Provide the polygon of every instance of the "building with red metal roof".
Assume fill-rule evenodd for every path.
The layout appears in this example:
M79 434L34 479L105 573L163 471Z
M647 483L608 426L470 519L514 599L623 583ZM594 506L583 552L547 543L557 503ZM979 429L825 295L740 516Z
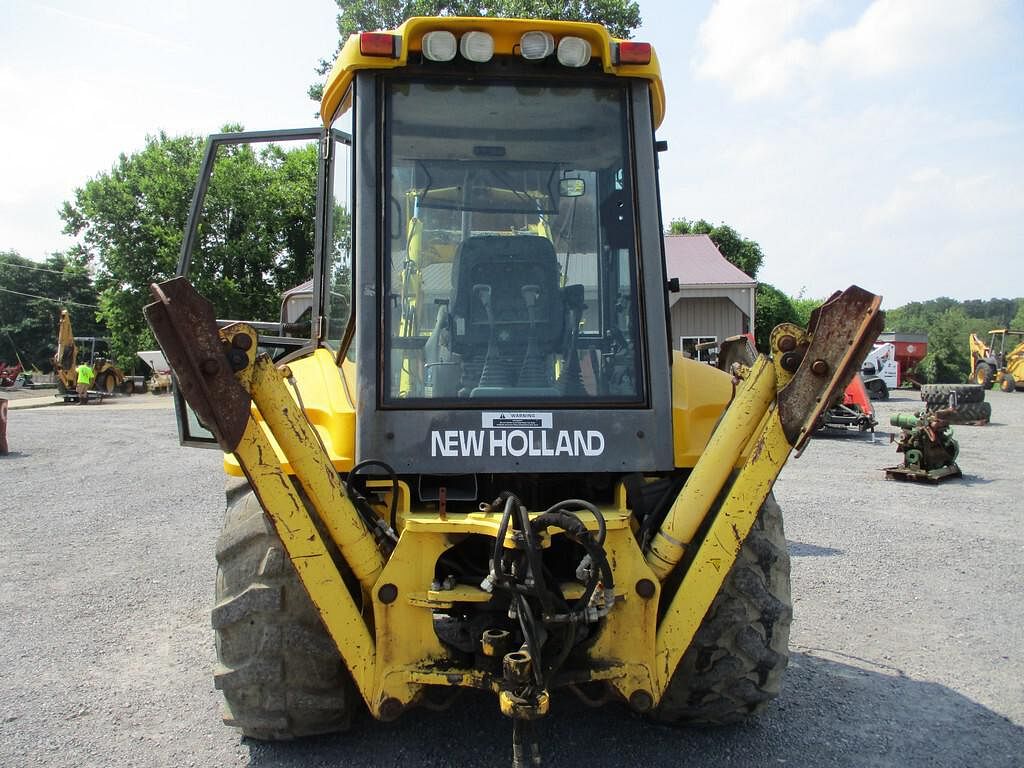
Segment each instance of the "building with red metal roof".
M673 346L692 357L707 359L707 352L696 347L737 335L753 332L754 322L756 281L724 258L709 236L704 234L664 235L667 275L668 279L679 278L680 291L669 296Z

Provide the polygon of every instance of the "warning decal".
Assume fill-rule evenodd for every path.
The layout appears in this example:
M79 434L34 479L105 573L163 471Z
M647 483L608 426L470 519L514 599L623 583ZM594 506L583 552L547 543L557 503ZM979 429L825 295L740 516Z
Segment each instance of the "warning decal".
M482 412L482 428L487 429L551 429L553 425L551 413L512 411L501 411L497 412Z

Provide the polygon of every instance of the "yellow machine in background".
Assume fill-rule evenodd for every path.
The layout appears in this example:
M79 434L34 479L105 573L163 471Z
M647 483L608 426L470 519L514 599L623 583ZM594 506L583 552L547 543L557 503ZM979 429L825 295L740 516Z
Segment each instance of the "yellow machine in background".
M777 327L769 355L722 372L671 351L656 168L664 95L654 51L645 43L615 40L601 26L580 23L445 17L411 19L395 31L361 33L347 41L324 91L324 130L283 132L280 138L318 141L318 266L300 295L312 308L308 339L289 337L284 310L280 323L223 322L183 276L155 286L146 317L176 375L179 427L185 442L217 441L229 476L227 519L217 546L217 687L225 694L225 721L257 739L289 738L344 729L361 706L382 721L466 687L492 691L512 724L515 765L538 759L531 726L568 689L593 702L617 701L664 723L733 722L757 711L778 694L787 659L791 609L788 554L772 484L792 451L802 449L824 411L841 395L881 328L880 298L853 286L813 312L809 328ZM219 146L276 140L263 132L211 136L183 248L181 274L204 258L199 228Z
M124 374L121 368L101 354L106 345L106 340L96 337L74 337L70 317L68 310L61 310L58 327L57 350L53 359L55 376L59 389L65 395L65 400L76 399L77 367L81 362L89 362L95 374L94 389L99 392L109 394L119 391L130 395L134 390L134 380Z
M969 340L971 363L971 372L970 381L981 385L987 389L996 383L1002 391L1011 392L1017 388L1017 382L1024 381L1024 331L1005 329L995 329L991 331L987 345L977 334L971 334Z

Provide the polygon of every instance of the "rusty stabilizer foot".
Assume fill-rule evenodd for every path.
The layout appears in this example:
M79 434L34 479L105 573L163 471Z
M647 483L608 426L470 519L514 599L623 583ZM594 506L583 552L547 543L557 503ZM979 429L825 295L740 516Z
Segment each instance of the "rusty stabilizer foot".
M239 445L249 417L251 397L234 376L229 356L233 349L223 343L219 334L212 305L197 293L185 277L177 277L159 284L151 284L150 289L156 301L146 306L144 313L175 375L184 398L195 411L200 423L213 433L222 449L230 453Z
M786 439L799 453L811 436L820 418L841 396L884 326L884 316L880 311L881 297L856 286L852 286L841 293L837 293L812 313L808 328L810 342L806 349L792 352L802 358L790 381L780 391L778 397L779 414Z

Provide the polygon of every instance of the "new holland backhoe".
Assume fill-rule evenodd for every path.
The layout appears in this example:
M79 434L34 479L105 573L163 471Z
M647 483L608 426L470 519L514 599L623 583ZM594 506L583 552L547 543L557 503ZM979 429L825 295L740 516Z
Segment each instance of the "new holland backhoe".
M780 691L790 627L789 558L772 484L792 451L802 449L824 411L840 396L881 330L880 298L853 286L814 312L808 329L782 325L773 332L771 354L723 372L672 351L656 169L665 96L654 51L645 43L612 39L602 26L582 23L440 17L410 19L397 30L356 34L347 41L327 82L321 107L323 129L211 136L184 242L179 277L155 286L147 317L176 376L180 431L186 443L216 441L229 478L226 523L217 545L216 686L224 693L226 722L254 738L279 739L342 730L360 710L387 722L418 705L438 706L462 687L491 691L512 725L515 764L537 760L530 724L548 712L552 698L574 692L592 703L615 701L666 723L729 723L759 710ZM319 148L315 269L295 277L278 321L226 322L186 281L205 253L204 200L217 161L239 143L313 141Z

